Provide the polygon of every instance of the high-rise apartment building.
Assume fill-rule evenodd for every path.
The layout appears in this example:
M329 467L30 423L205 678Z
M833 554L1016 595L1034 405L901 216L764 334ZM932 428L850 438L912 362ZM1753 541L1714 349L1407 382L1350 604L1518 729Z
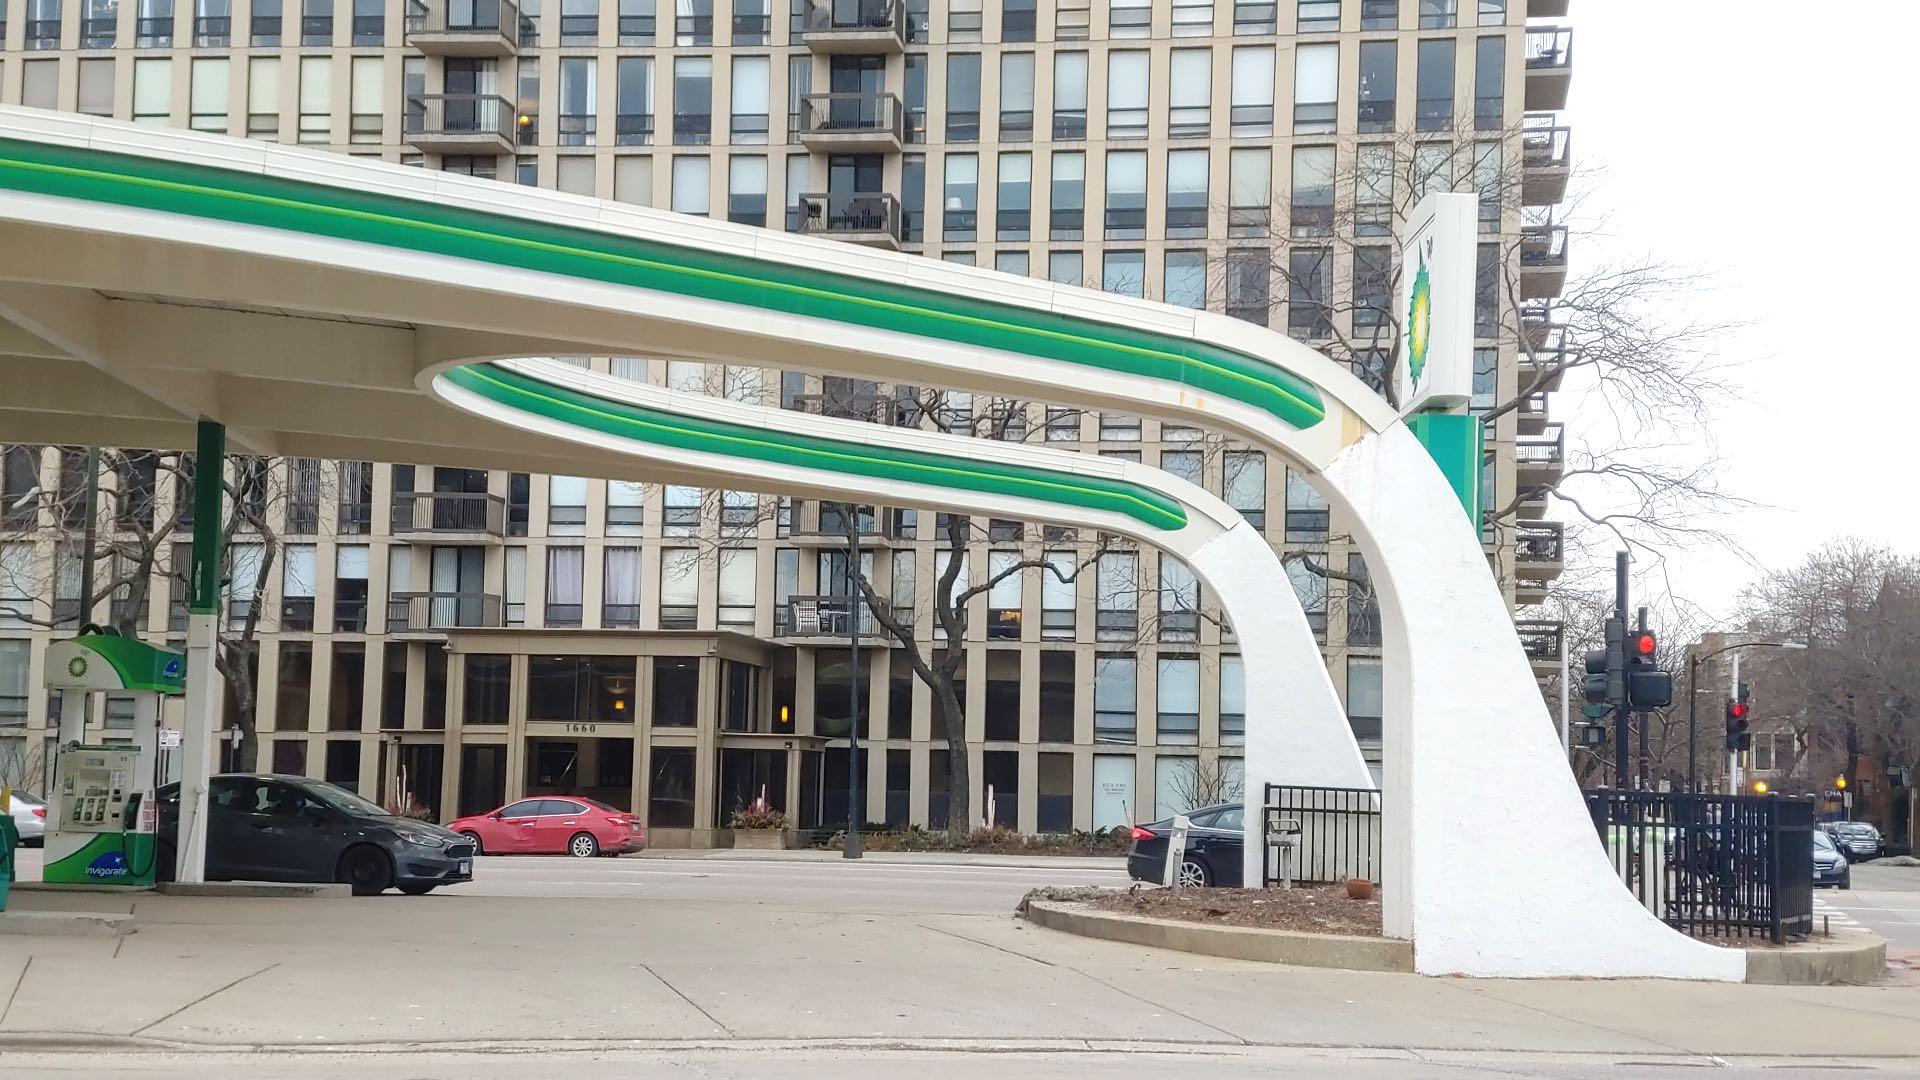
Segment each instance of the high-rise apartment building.
M1485 529L1489 558L1517 606L1539 599L1561 565L1560 531L1529 492L1558 478L1563 454L1542 386L1522 396L1558 345L1549 303L1567 275L1565 232L1551 214L1567 183L1566 97L1572 57L1565 0L792 0L339 0L0 0L0 101L289 143L670 209L1224 311L1309 341L1377 383L1392 342L1393 223L1426 190L1479 191L1483 234L1475 408L1520 401L1488 424L1485 505L1519 510ZM729 810L763 792L808 825L845 818L850 680L844 509L739 493L387 463L290 461L242 464L265 529L235 534L231 625L257 614L259 767L329 778L392 802L408 796L444 818L563 789L640 810L660 843L712 843ZM1148 820L1233 781L1243 729L1242 657L1184 567L1151 551L1108 551L1071 581L1034 565L974 598L963 643L938 637L931 592L954 552L932 511L862 509L862 570L914 620L922 649L963 648L975 807L1001 825L1047 832ZM1284 463L1174 424L847 381L657 356L572 358L629 377L776 405L1128 457L1185 475L1225 497L1281 549L1362 743L1378 756L1380 624L1343 522ZM78 452L4 445L0 517L0 777L29 785L58 709L39 688L44 643L78 623ZM862 786L868 820L939 825L946 817L947 742L903 652L868 620L861 630ZM156 638L184 631L178 458L113 452L101 529L134 538L97 572L119 574L158 529L148 595L100 604L90 620L130 619ZM963 579L983 582L1024 559L1072 570L1095 539L1019 522L975 522ZM1558 627L1527 620L1522 635L1543 670L1559 664ZM111 705L95 720L110 739L125 720Z

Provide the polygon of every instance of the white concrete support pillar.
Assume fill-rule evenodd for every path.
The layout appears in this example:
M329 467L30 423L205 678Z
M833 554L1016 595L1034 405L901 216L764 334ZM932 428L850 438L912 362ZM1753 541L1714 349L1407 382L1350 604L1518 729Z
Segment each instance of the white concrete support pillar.
M175 881L195 884L205 880L205 848L207 801L217 727L224 686L213 656L217 631L216 612L191 612L188 629L186 708L182 732L179 809L177 823Z

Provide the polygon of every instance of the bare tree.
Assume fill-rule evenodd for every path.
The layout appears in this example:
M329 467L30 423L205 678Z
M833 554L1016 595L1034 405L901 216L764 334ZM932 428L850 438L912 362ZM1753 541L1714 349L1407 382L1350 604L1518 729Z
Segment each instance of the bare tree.
M1193 809L1241 801L1244 793L1244 775L1229 768L1228 759L1216 756L1189 759L1176 769L1170 783L1174 798L1189 809Z

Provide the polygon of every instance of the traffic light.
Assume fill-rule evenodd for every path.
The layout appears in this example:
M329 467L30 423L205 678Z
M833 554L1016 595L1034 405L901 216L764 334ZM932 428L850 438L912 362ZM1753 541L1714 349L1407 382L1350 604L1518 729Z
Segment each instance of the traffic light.
M1609 707L1625 703L1625 626L1619 619L1608 619L1605 625L1606 648L1585 652L1584 659L1586 675L1584 683L1585 698L1590 704L1599 706L1598 715L1603 716ZM1587 715L1595 717L1595 710L1590 708Z
M1728 700L1726 707L1726 746L1730 753L1748 749L1751 745L1749 688L1747 684L1741 683L1738 689L1738 696Z
M1665 708L1672 703L1672 675L1658 666L1658 641L1651 631L1640 630L1629 634L1626 644L1627 669L1626 678L1627 697L1631 708L1641 711Z

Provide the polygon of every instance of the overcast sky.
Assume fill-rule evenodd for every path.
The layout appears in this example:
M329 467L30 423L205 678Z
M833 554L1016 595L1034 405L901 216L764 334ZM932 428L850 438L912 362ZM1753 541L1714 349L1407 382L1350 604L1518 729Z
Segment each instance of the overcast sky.
M1920 382L1920 297L1914 269L1899 269L1916 250L1915 199L1920 183L1913 130L1915 63L1910 45L1920 33L1920 3L1751 0L1575 0L1568 23L1576 28L1570 124L1577 168L1596 171L1575 221L1574 273L1592 264L1652 254L1713 272L1713 291L1673 298L1679 309L1750 324L1720 348L1745 396L1724 409L1714 437L1726 461L1723 488L1771 507L1741 513L1725 522L1765 567L1787 567L1830 538L1852 534L1920 552L1920 484L1912 470L1919 447L1909 417ZM1664 570L1677 595L1723 617L1754 570L1726 549L1711 547L1678 554ZM1573 394L1554 405L1576 439L1580 423Z

